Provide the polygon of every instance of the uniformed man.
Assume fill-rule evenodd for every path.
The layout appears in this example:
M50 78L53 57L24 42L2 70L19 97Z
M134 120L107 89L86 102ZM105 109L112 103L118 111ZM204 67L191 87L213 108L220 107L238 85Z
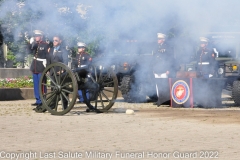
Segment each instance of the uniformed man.
M155 50L155 64L153 70L155 78L164 78L175 77L176 75L177 68L176 61L174 55L173 49L170 45L166 43L166 35L162 33L157 33L158 43L158 47L156 52ZM166 91L166 87L162 85L165 85L166 84L162 84L158 83L157 85L156 83L156 88L158 99L158 101L153 105L157 104L159 106L163 103L169 100L169 95L165 95ZM158 86L161 85L163 86Z
M84 67L90 64L91 64L92 60L91 56L86 52L86 44L82 42L78 42L77 44L78 50L76 57L75 67L77 68L82 67ZM82 95L82 91L80 90L78 91L79 97L79 102L84 102L84 100ZM88 91L86 95L87 97L88 99L89 97Z
M34 91L34 95L36 99L36 102L33 104L31 105L36 106L43 104L42 103L40 97L39 84L42 73L46 66L47 60L46 62L46 58L48 54L49 45L43 39L43 32L39 30L35 30L33 31L34 35L34 40L31 39L30 42L30 48L33 52L34 53L34 57L32 63L30 67L30 71L31 70L33 75ZM44 87L42 89L43 91L41 92L46 92L46 88Z
M158 47L156 52L155 50L155 63L154 72L155 78L166 78L175 76L176 71L175 70L175 61L173 49L170 45L166 43L166 35L162 33L157 33L158 43Z
M92 58L91 57L86 51L86 44L82 42L78 42L77 44L78 50L76 57L77 62L75 63L76 67L82 67L88 65L92 62Z
M205 37L201 37L199 38L200 42L200 46L198 51L197 52L196 58L197 62L197 67L198 75L201 77L206 78L210 78L214 76L216 69L216 64L215 55L214 51L208 48L208 45L209 39L208 39Z

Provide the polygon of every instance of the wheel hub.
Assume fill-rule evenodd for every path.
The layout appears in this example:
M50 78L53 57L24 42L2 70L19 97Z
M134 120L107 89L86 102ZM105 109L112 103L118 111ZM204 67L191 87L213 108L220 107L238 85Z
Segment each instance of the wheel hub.
M98 91L102 91L103 90L105 86L103 82L102 83L98 83L97 85L98 89L97 87Z
M59 85L57 85L54 87L54 91L59 94L61 91L62 87Z

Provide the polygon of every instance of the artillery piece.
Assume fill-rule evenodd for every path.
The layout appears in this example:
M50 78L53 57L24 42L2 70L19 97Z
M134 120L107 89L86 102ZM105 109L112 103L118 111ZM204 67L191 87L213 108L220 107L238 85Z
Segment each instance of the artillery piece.
M58 62L50 65L45 68L40 79L39 87L40 93L40 97L42 101L42 108L44 108L49 112L54 115L63 115L68 113L74 107L78 94L78 90L82 90L84 101L88 108L88 111L94 111L105 112L109 110L114 104L117 97L118 91L118 82L117 77L111 67L107 67L90 65L83 65L80 67L73 70L64 64ZM86 94L90 94L88 98Z

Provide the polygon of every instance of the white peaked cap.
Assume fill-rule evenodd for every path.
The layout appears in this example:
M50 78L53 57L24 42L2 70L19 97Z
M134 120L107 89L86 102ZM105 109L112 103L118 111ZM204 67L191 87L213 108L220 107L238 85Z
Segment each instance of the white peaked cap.
M36 35L43 35L43 32L40 30L35 30L32 32Z
M208 38L204 37L199 37L200 41L203 42L208 42L210 40Z
M86 44L82 42L78 42L77 45L79 47L86 47Z
M160 38L161 38L165 39L166 35L162 33L157 33L157 37Z

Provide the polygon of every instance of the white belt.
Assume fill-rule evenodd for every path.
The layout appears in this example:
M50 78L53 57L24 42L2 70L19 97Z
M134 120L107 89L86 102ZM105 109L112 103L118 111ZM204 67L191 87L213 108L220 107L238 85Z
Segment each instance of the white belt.
M209 62L200 62L197 64L202 65L209 65Z
M86 65L78 65L78 67L84 67L88 65Z
M45 67L46 67L46 63L47 63L46 59L35 58L34 56L34 58L35 60L42 61L44 66Z

